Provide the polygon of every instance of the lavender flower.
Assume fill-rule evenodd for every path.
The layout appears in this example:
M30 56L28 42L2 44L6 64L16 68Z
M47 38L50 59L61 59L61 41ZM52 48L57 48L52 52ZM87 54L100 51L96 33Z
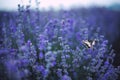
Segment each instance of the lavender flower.
M36 0L36 3L37 11L34 11L30 10L31 5L31 0L30 0L28 5L26 6L22 5L18 5L18 14L17 19L15 19L16 17L8 19L5 14L5 21L6 22L2 21L3 22L0 26L2 25L2 31L3 37L1 38L0 49L0 70L2 70L7 77L5 78L1 78L1 71L0 74L0 79L5 79L30 80L117 80L120 73L120 69L118 65L118 67L113 66L114 59L115 55L113 49L112 51L112 47L109 46L109 40L106 39L106 35L103 35L101 30L106 28L102 28L109 25L107 25L107 23L104 23L107 18L106 18L100 14L107 14L107 12L103 11L103 13L99 14L98 12L96 13L97 10L93 11L93 9L87 10L70 10L66 16L64 15L64 11L60 11L60 13L55 13L57 12L51 14L51 11L45 12L39 12L38 6L39 2ZM116 22L112 21L110 21L114 23ZM103 26L101 29L101 27L98 26ZM56 16L58 17L60 18L56 18ZM102 9L99 11L104 10ZM4 72L7 71L7 73ZM99 15L101 16L96 16Z

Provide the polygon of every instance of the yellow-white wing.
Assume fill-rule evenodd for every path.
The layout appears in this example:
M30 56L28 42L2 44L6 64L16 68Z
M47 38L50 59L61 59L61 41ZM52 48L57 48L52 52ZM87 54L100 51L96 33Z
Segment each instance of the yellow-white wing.
M91 48L92 47L91 43L87 40L83 40L83 43L89 48Z

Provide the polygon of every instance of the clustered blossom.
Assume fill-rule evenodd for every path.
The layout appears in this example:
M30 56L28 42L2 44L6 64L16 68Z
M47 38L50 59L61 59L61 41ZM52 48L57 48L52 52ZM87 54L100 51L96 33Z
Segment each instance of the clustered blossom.
M108 47L108 40L106 40L104 36L100 34L99 29L100 28L96 28L96 30L88 26L94 25L91 21L91 24L86 23L84 20L80 20L79 19L75 20L71 18L55 19L50 19L46 25L42 26L42 24L40 20L41 25L38 25L39 22L35 23L36 22L36 18L32 20L31 21L32 17L39 11L31 13L30 14L29 8L25 9L24 10L24 6L19 6L19 15L17 20L16 18L15 34L11 33L6 33L6 29L5 25L3 28L4 40L5 40L7 41L3 43L4 46L0 49L0 60L1 58L0 64L3 64L0 66L0 70L3 69L4 75L2 75L6 77L1 78L1 71L0 74L0 79L5 80L117 80L118 76L120 73L120 67L115 67L112 65L114 60L115 55L113 49L112 51L109 45ZM87 47L88 44L83 43L83 41L85 41L88 40L88 43L93 47ZM11 44L7 46L8 41L10 38L11 42ZM95 43L93 46L90 41L94 41L95 39ZM8 26L10 30L14 28L13 26ZM6 37L9 35L7 34L11 34L10 37ZM81 22L78 26L79 21ZM41 27L42 29L44 31L41 31ZM23 22L25 21L26 23Z

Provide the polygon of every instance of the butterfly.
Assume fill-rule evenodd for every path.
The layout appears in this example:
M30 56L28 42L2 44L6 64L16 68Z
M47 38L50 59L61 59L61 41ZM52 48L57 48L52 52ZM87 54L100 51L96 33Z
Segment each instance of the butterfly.
M88 48L93 48L93 47L96 43L96 39L92 41L88 40L83 40L82 43Z

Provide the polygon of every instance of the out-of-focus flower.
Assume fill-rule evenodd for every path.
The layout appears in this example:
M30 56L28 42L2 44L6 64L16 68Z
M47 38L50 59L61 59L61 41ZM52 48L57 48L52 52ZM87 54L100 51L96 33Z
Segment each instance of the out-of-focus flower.
M62 80L73 80L67 75L63 75L61 79Z

